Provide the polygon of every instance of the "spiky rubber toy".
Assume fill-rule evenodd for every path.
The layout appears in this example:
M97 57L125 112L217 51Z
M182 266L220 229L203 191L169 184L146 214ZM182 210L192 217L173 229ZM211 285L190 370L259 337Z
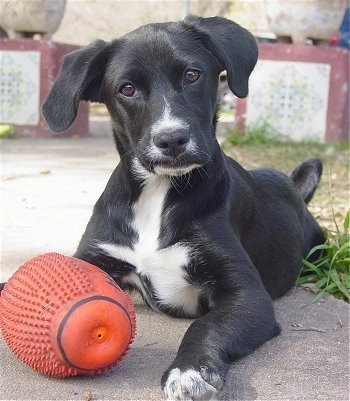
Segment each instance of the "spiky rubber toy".
M31 259L18 269L5 286L0 296L0 327L4 340L15 355L26 364L41 373L57 377L99 374L114 367L127 353L136 333L136 323L134 307L130 299L115 283L109 276L100 269L79 259L55 253L47 253Z

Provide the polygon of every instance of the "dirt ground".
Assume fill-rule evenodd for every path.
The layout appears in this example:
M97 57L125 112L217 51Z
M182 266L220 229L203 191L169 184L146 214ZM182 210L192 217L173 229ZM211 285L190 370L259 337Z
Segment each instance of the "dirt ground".
M231 156L246 168L271 167L276 168L286 173L290 172L293 168L303 160L310 157L319 157L323 163L323 175L318 189L309 206L310 209L321 225L331 230L336 230L335 222L341 228L343 228L344 219L349 208L349 144L336 144L332 145L314 144L279 144L247 145L240 147L230 145L226 142L223 146L226 153Z

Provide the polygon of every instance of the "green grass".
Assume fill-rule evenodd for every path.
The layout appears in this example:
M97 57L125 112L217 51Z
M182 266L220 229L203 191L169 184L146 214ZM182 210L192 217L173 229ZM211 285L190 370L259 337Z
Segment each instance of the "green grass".
M227 138L226 145L243 146L251 146L266 145L283 146L292 144L295 148L308 146L316 148L323 149L326 145L317 139L310 138L302 141L294 141L289 138L284 136L270 125L267 121L248 126L243 133L233 130L230 131ZM333 145L337 148L335 149L344 150L349 149L349 142L334 142Z
M317 294L315 301L325 294L331 294L337 298L350 303L350 209L344 219L343 227L339 227L334 220L335 224L335 230L333 231L326 229L325 232L326 239L324 244L314 247L303 261L303 266L301 272L297 281L297 285L303 287L307 287ZM317 251L322 251L320 256L314 263L307 260Z
M246 128L245 132L243 134L236 131L231 131L228 136L228 142L233 145L238 146L251 145L272 144L281 142L281 135L271 126L267 122L263 122L258 124L252 125Z

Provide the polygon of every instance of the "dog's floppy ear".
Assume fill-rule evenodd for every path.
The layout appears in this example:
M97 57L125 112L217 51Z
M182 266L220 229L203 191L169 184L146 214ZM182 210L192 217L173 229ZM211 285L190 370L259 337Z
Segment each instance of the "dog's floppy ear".
M228 83L231 90L236 96L242 98L248 96L248 79L257 61L258 55L258 49L256 41L252 34L238 24L225 18L217 17L203 18L194 16L190 16L185 19L185 23L192 25L200 32L204 34L202 38L206 42L205 44L220 62L222 69L227 71Z
M80 100L101 102L100 90L109 52L109 45L101 39L86 47L75 51L65 56L61 69L43 105L42 110L44 116L49 126L53 131L58 132L66 130L75 120L79 103Z

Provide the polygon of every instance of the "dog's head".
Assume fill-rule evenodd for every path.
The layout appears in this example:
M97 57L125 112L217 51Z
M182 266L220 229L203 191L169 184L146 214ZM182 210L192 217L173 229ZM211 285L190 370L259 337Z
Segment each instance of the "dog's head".
M105 103L111 116L117 145L121 157L131 161L142 170L157 174L179 175L206 164L213 156L217 147L215 136L218 76L226 69L230 90L240 98L248 95L248 80L257 60L257 47L255 39L248 31L231 21L218 17L207 18L189 17L180 22L146 25L110 43L97 41L66 56L59 74L43 106L43 113L51 129L58 132L66 130L73 122L76 117L78 105L81 100Z

